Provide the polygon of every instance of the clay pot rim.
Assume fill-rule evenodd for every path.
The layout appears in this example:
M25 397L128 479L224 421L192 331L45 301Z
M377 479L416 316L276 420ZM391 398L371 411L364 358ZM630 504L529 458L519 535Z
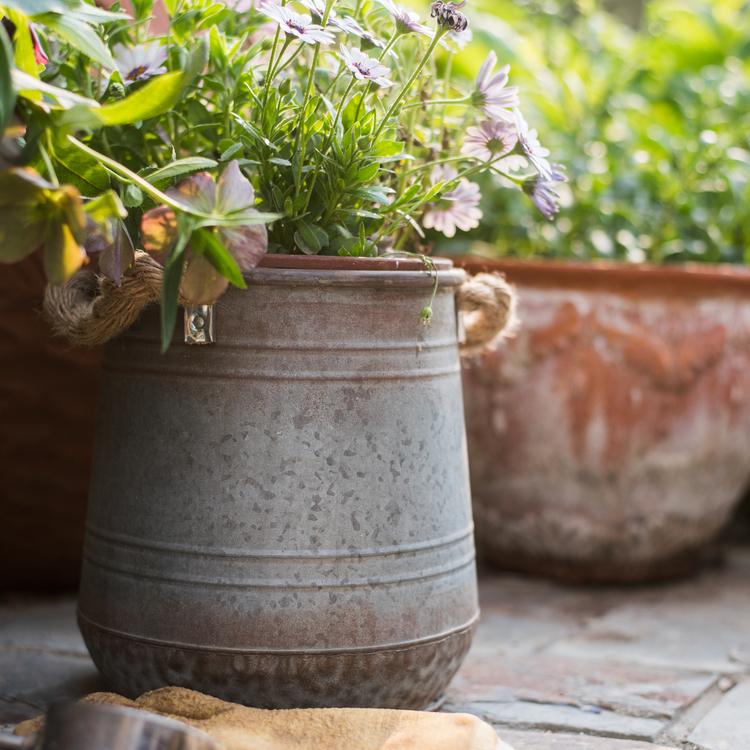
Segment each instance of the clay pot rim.
M512 258L496 259L475 255L451 257L456 266L472 274L484 271L498 271L506 275L509 281L526 286L550 288L562 288L631 293L655 293L672 297L702 294L717 296L740 293L746 296L750 291L750 268L738 265L688 263L669 265L647 264L631 264L614 261L574 261Z
M359 257L312 255L278 254L272 253L264 256L258 266L262 268L313 270L369 271L419 271L423 272L427 270L423 261L419 258L407 257L400 258L388 257ZM453 260L446 258L432 258L438 271L451 270L454 266Z
M280 286L316 285L333 286L354 286L400 288L404 289L433 287L435 276L430 273L420 258L362 258L331 256L309 256L285 254L269 254L264 257L256 268L245 276L249 284L264 284ZM438 274L438 284L440 288L456 287L465 281L467 273L455 267L452 260L445 258L433 258Z

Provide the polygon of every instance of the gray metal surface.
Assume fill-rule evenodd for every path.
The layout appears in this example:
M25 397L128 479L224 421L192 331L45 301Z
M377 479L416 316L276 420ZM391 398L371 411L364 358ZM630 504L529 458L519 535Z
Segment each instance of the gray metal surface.
M54 705L47 712L44 729L39 736L26 738L0 735L0 748L10 750L14 748L25 750L218 750L218 746L208 735L185 724L149 713L120 706L88 703L67 703Z
M226 699L264 707L347 705L422 708L437 700L467 652L478 611L454 295L463 272L441 271L432 325L424 327L418 314L429 299L433 279L420 271L314 271L262 268L254 273L247 292L231 291L216 304L217 344L208 348L174 344L166 356L160 356L156 310L108 348L88 517L79 620L93 658L113 688L129 696L167 684L194 688Z

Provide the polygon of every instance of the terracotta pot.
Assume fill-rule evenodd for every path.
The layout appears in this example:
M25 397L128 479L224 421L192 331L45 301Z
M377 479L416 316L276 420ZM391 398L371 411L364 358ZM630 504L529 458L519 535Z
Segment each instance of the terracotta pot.
M165 685L185 686L230 700L264 707L345 706L424 708L438 699L467 652L478 613L454 293L465 275L442 262L432 326L422 326L418 314L430 297L433 279L418 262L272 256L251 275L248 291L230 290L216 306L218 344L202 347L174 343L165 357L159 353L158 310L149 311L136 326L108 347L90 500L79 614L80 627L96 664L114 689L129 696Z
M63 341L53 338L40 312L45 280L40 259L35 255L16 265L0 267L0 471L0 588L73 588L77 583L80 571L86 498L89 479L101 358L98 351L74 349Z
M464 386L478 545L486 557L503 567L589 581L635 581L669 576L690 569L727 521L750 476L750 272L740 268L695 266L655 267L549 262L493 262L469 258L460 263L466 270L500 270L516 285L520 298L521 331L513 341L466 364Z

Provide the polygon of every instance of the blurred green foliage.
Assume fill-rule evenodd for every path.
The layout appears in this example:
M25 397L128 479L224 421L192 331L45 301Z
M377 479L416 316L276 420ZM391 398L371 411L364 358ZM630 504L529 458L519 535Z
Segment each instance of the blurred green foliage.
M490 244L483 251L503 255L665 261L750 262L750 4L744 0L654 0L646 5L643 26L637 31L601 9L594 0L473 0L475 45L470 45L457 62L467 76L473 75L488 47L497 50L500 60L512 63L512 81L520 86L522 102L556 161L566 166L571 183L564 187L563 209L554 223L540 223L520 197L485 186L485 222L480 229L453 242L440 243L438 252L462 252L481 242Z

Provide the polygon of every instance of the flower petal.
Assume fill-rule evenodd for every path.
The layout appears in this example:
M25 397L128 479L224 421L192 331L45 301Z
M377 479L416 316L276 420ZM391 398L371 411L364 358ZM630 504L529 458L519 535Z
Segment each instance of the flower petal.
M233 160L227 166L218 180L217 201L218 212L223 215L250 207L254 205L255 196L252 184L241 172L237 161Z
M180 294L195 305L213 304L227 288L229 283L211 264L205 257L189 252L180 286Z
M262 224L242 227L222 228L220 233L226 247L231 253L242 271L247 272L255 268L266 253L268 248L268 238L266 226Z

